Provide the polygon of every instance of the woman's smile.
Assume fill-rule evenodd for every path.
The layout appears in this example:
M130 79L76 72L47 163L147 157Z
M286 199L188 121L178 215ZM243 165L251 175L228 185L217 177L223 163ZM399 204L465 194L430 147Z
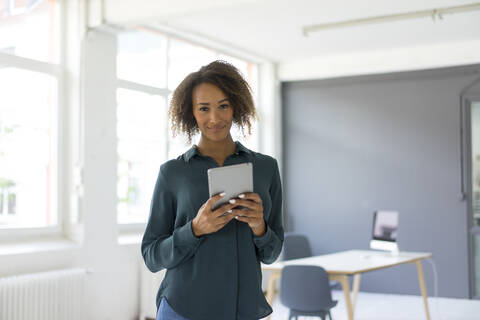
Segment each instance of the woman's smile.
M224 125L220 126L218 126L208 127L206 128L214 132L218 132L222 131L227 127Z

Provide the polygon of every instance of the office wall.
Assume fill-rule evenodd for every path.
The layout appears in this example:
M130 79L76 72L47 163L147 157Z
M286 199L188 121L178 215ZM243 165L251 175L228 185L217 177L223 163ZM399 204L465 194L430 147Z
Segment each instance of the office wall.
M477 64L479 59L477 54L480 50L480 40L462 40L458 41L419 44L407 46L393 47L369 51L365 51L365 48L359 48L348 52L319 55L296 60L286 61L279 63L278 72L279 78L284 81L293 81L335 78L348 76L400 72L415 70L433 69L465 65Z
M367 249L369 245L373 212L377 210L398 210L400 214L399 244L401 250L432 252L438 273L438 292L440 296L466 298L468 293L467 202L461 200L460 92L480 75L474 73L480 68L476 66L316 81L284 82L282 86L284 155L284 178L286 221L287 230L305 233L311 241L314 255L350 249ZM408 294L420 294L415 265L404 265L365 274L362 278L361 291ZM433 272L430 264L423 262L428 294L433 295Z

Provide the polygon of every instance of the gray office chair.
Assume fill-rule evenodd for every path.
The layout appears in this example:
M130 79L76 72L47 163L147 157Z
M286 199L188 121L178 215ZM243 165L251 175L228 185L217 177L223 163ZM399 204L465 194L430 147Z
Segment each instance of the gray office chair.
M283 255L283 259L286 260L298 259L312 256L311 248L307 237L303 235L294 233L284 233Z
M295 265L291 265L283 267L280 290L280 295L281 303L290 309L288 320L293 318L297 320L299 316L319 316L322 320L326 320L326 315L332 320L330 309L336 306L338 301L332 300L331 291L327 272L321 266Z
M312 256L311 248L307 237L303 235L289 232L284 234L283 255L283 260L288 260L304 258ZM340 289L340 285L337 281L331 280L330 285L331 289Z

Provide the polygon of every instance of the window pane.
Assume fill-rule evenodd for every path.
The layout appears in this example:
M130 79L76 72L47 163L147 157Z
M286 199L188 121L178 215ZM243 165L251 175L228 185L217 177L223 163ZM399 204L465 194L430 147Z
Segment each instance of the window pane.
M57 224L57 219L55 202L56 186L54 179L55 168L54 163L56 146L54 138L57 106L57 80L51 76L39 73L13 68L0 68L0 87L3 91L0 100L0 228L11 227L43 227Z
M117 89L117 127L118 147L117 188L118 202L117 206L119 223L141 223L147 221L151 198L160 166L166 159L166 151L167 133L166 122L167 113L164 97L151 95L135 91L123 89Z
M169 51L168 88L173 91L187 75L198 70L202 66L216 60L216 54L214 51L179 40L172 39L170 40Z
M16 0L8 1L2 0L3 4L0 10L0 52L4 52L46 62L58 63L59 39L59 7L56 1L52 0L34 0L24 1Z
M117 77L121 79L162 88L166 87L166 36L149 32L134 31L136 32L123 33L118 36L117 65Z

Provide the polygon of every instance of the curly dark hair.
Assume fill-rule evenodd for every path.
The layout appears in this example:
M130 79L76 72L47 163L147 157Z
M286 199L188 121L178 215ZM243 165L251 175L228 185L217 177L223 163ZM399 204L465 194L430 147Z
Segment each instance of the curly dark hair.
M199 128L193 114L193 109L192 94L195 87L202 83L209 83L218 87L228 98L233 108L233 123L239 127L245 136L245 126L248 130L248 134L251 134L251 119L256 119L257 117L253 100L250 86L236 67L226 61L216 60L207 65L202 67L196 72L190 73L178 86L174 91L169 110L169 116L172 122L172 129L174 137L179 133L185 134L188 139L188 143L191 143L193 136L199 132Z

